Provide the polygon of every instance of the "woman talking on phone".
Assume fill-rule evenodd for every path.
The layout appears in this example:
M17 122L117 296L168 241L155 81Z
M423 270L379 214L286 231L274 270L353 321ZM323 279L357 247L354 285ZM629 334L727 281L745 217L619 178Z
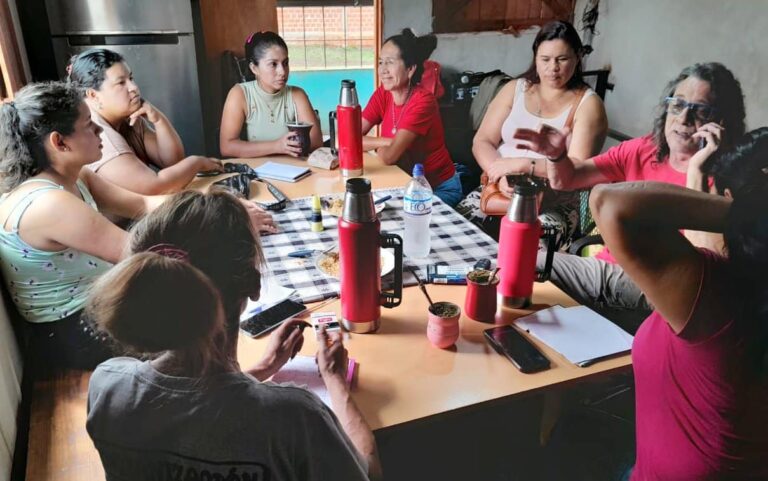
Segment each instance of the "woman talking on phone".
M520 129L513 135L518 142L518 148L529 149L545 156L547 173L552 188L558 190L587 189L601 183L650 180L685 186L702 191L710 191L702 167L707 159L718 150L729 146L744 133L745 108L741 86L730 70L718 63L702 63L686 67L663 91L652 134L626 141L594 157L581 160L571 158L566 146L569 133L544 125L539 130ZM552 282L582 304L588 305L632 332L652 310L644 295L615 262L607 248L594 257L583 257L561 253L555 253L551 276ZM544 262L540 254L538 267L542 269Z
M184 188L201 171L220 171L222 166L219 160L201 156L186 156L180 137L166 116L146 99L142 98L140 91L129 66L120 54L106 49L91 49L74 56L68 69L70 81L85 89L85 96L93 120L102 130L101 135L103 147L101 158L87 167L112 182L134 192L149 195L176 192Z

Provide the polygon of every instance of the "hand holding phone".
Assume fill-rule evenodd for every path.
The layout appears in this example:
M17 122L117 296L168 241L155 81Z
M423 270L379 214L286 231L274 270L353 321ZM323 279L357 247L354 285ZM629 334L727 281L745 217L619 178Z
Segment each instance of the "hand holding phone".
M285 321L303 313L306 309L306 305L287 299L255 314L249 318L240 322L240 329L252 337L257 337L268 332Z

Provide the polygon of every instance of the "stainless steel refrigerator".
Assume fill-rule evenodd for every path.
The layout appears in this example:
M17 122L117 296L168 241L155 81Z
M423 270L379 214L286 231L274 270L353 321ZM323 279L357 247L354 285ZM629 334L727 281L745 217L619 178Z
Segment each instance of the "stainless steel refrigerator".
M63 79L70 56L91 48L103 47L120 53L131 68L143 96L166 114L181 136L187 154L205 154L205 147L191 4L189 0L45 0L58 70Z

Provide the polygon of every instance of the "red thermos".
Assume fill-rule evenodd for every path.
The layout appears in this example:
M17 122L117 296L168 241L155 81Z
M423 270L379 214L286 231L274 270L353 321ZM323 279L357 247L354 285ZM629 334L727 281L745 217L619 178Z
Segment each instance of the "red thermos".
M502 219L500 229L498 261L500 280L496 291L502 296L504 306L514 308L528 306L533 290L533 284L536 277L536 262L540 237L542 232L541 225L538 219L537 194L536 186L529 184L516 184L514 188L514 194L506 215Z
M338 222L340 267L340 296L342 315L342 323L348 331L358 333L374 332L379 328L382 306L390 308L398 306L402 299L402 239L396 234L380 233L380 223L374 209L370 180L363 178L353 178L346 181L346 190L341 217ZM380 247L394 247L395 253L394 292L382 292L381 281Z
M362 125L361 108L358 101L354 80L342 80L339 102L336 112L329 112L330 144L333 150L336 143L334 119L338 121L338 147L336 151L339 159L340 168L343 176L348 177L362 176L363 172Z

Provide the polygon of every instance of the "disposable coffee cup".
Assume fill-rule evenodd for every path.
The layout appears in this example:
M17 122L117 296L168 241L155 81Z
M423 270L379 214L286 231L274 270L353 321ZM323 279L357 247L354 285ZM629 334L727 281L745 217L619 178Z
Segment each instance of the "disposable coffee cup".
M286 128L295 134L295 138L300 145L301 149L300 156L307 157L310 152L310 131L313 125L312 123L298 122L288 123Z

